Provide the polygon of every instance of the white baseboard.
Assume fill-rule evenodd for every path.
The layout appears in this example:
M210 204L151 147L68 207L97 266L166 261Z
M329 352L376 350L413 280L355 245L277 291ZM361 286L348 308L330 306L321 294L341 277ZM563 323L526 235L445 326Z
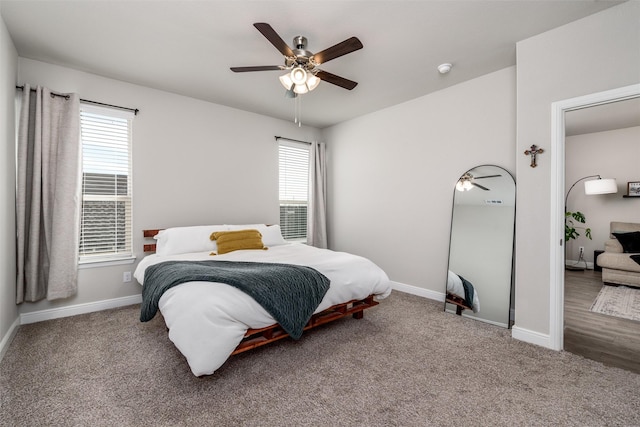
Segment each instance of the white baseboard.
M20 324L26 324L83 314L121 307L141 303L142 299L141 294L124 297L75 305L20 314Z
M16 318L15 320L5 335L0 342L0 360L1 362L8 349L13 339L17 333L20 323L19 318Z
M396 290L414 295L419 296L438 301L445 302L445 293L435 291L411 285L404 284L399 282L393 282L392 280L391 284L392 288Z
M512 337L516 339L547 348L553 349L549 335L521 328L514 325L512 328ZM393 289L403 292L443 302L445 301L445 293L439 292L418 287L397 282L391 282ZM507 325L495 323L497 325L503 327Z
M565 262L565 266L579 266L581 267L585 265L586 262L586 269L589 270L593 270L594 268L594 263L592 262L581 261L575 260L566 260Z
M514 325L512 328L512 337L515 339L536 345L548 348L553 349L549 335L525 329ZM445 301L445 293L430 290L397 282L391 282L393 289L403 292L443 302ZM504 324L494 323L496 325L502 327L507 327Z
M514 325L512 328L512 337L515 339L533 344L551 349L553 349L551 342L550 336L548 334L544 334L537 332L518 327Z
M20 314L19 324L26 324L89 313L141 303L142 299L141 295L133 295L131 296L118 298L57 308L43 310ZM446 294L397 282L391 282L393 289L407 293L439 301L444 301Z

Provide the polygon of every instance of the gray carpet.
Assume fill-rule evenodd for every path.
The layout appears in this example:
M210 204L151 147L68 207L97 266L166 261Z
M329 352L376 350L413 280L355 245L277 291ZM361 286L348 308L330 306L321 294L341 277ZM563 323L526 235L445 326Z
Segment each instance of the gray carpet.
M364 320L344 319L306 334L299 342L286 340L233 357L211 377L195 378L183 358L168 339L161 316L148 323L138 322L139 310L136 306L22 326L0 366L0 426L240 426L381 426L526 425L627 426L640 425L640 375L617 369L566 352L556 352L511 339L510 331L442 312L442 304L395 291L390 297L366 312Z

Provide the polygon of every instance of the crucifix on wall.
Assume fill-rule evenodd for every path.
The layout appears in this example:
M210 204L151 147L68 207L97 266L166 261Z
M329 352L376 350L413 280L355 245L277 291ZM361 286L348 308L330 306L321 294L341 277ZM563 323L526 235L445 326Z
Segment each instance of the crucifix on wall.
M531 163L530 165L532 168L537 166L536 159L537 154L541 154L545 151L541 148L539 148L534 144L527 150L525 150L524 154L526 155L530 155L531 157Z

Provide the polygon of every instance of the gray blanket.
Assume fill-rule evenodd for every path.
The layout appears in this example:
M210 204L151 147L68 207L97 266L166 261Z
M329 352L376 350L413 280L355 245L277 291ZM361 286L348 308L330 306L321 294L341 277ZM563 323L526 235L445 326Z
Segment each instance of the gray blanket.
M157 312L159 299L166 290L181 283L196 281L221 282L240 289L258 302L282 327L293 339L299 339L306 324L330 287L330 282L328 278L311 267L283 264L225 261L166 261L147 267L145 272L140 320L144 322L151 320Z
M473 308L474 292L475 292L473 284L464 278L462 276L458 275L460 278L462 282L464 290L465 296L465 303L468 307Z

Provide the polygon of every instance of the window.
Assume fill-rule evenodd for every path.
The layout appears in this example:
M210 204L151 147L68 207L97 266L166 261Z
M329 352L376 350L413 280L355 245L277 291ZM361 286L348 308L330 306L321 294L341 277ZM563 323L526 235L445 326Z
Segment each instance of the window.
M80 263L95 262L129 258L133 257L132 248L132 213L131 150L133 113L90 105L81 104L81 138L83 154L82 175L82 199L80 249Z
M280 215L280 225L284 239L306 242L309 177L309 145L301 143L286 142L281 140L279 144L279 193Z

